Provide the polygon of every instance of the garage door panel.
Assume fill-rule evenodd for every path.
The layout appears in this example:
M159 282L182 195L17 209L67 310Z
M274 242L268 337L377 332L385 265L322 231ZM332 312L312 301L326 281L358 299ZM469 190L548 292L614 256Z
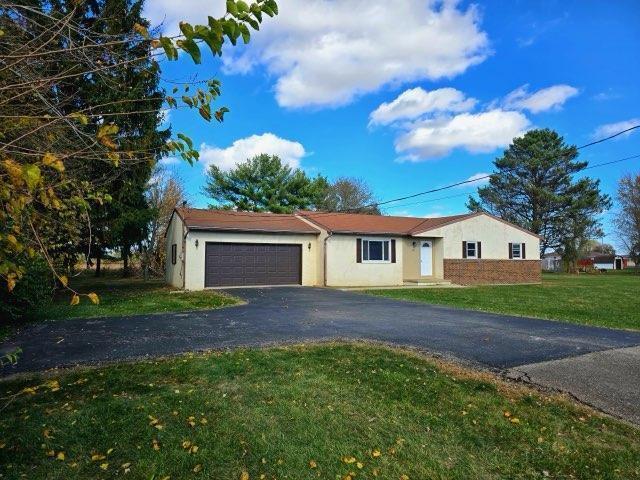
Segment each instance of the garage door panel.
M205 259L205 287L220 286L301 284L301 245L287 244L264 244L207 242L206 246Z

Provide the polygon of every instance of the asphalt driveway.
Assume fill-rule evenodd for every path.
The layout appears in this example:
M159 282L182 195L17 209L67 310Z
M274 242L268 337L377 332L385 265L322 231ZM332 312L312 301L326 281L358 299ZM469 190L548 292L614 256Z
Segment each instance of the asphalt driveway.
M318 288L292 287L233 289L228 292L247 300L246 304L217 310L90 319L74 319L43 323L27 327L1 346L2 350L20 347L24 351L18 364L1 370L0 375L78 365L174 354L188 351L331 339L373 340L420 349L522 376L536 364L554 365L554 361L605 351L640 345L640 333L480 312L368 296L358 293ZM592 401L587 397L583 399L604 409L617 397L629 398L638 405L627 418L640 420L640 394L633 392L617 395L614 388L629 389L628 382L620 381L604 395L604 400ZM553 378L547 384L562 389L562 383Z

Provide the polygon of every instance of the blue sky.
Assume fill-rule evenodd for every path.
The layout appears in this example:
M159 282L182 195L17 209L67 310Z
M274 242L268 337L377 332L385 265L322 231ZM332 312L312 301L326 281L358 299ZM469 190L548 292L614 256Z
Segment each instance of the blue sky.
M214 163L227 168L257 152L273 153L313 175L363 177L382 201L492 172L492 161L514 137L531 128L548 127L557 130L569 142L580 146L598 137L640 122L640 92L638 88L640 39L640 8L635 0L608 2L583 1L433 2L414 0L340 0L280 0L280 16L268 20L246 48L227 49L222 60L206 55L203 64L195 67L189 58L163 63L163 78L183 81L214 76L223 82L221 104L231 108L224 124L207 124L194 111L171 111L169 120L174 131L189 134L201 149L201 161L193 167L169 160L165 162L184 179L191 202L196 206L208 205L201 193L206 165ZM222 0L148 0L147 15L155 24L162 22L167 33L175 32L178 21L204 22L208 14L221 15ZM466 194L475 192L476 184L389 205L385 213L421 216L446 215L465 211ZM640 153L640 131L581 151L581 157L593 163L609 161ZM623 174L640 170L638 159L589 170L588 175L599 178L604 192L614 195L617 181ZM603 217L608 242L615 243L610 213Z

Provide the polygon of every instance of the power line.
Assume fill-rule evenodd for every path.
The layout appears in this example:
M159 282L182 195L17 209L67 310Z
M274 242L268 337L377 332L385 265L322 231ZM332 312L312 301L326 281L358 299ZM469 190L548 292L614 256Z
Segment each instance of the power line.
M487 179L494 175L500 175L500 173L494 173L475 178L457 182L440 187L397 198L379 202L372 203L356 209L347 209L335 212L313 212L312 218L316 218L339 215L343 213L357 213L363 209L376 207L399 201L418 197L424 195L450 189L458 186L477 182L484 179ZM576 147L576 150L580 150L612 139L627 132L640 128L639 124L626 129L604 138ZM640 154L637 154L619 159L595 164L589 165L582 170L585 170L622 162L637 158L640 158ZM269 218L273 221L282 221L289 220L291 217L283 218L278 218L271 214L260 214L256 213L250 216L254 218ZM246 220L235 220L239 222L252 222L251 218ZM439 198L441 199L451 198L459 195L448 197ZM431 200L435 201L439 199L424 200L425 203ZM229 213L240 213L233 211L229 211Z
M487 175L465 180L441 187L393 199L375 203L368 205L362 208L378 206L383 205L424 195L429 193L433 193L466 184L476 182L480 180L487 179L496 174L489 174ZM636 125L604 138L576 147L576 150L580 150L612 139L618 136L638 128L640 128L640 125ZM626 160L622 159L610 163L615 163ZM594 168L595 166L589 168Z

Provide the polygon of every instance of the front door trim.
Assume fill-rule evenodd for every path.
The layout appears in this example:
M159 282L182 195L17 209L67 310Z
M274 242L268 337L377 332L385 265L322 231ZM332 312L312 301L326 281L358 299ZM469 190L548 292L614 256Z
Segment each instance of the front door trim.
M420 240L420 275L424 277L425 276L433 276L433 240Z

